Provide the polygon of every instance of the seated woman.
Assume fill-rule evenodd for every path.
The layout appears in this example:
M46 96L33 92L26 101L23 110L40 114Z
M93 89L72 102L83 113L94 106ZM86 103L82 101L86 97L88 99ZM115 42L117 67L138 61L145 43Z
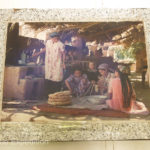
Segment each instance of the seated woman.
M88 68L86 72L87 76L89 81L95 84L97 82L98 78L98 72L95 68L95 66L94 62L89 62Z
M99 94L98 91L97 87L98 89L97 84L98 76L98 72L95 68L95 66L94 62L91 61L90 63L89 61L88 68L85 72L87 75L88 80L91 82L91 88L89 88L89 90L87 94L88 95L95 95Z
M111 79L112 78L114 77L114 74L110 72L110 70L108 64L104 64L106 63L99 65L98 70L99 74L98 79L98 83L97 81L98 85L99 93L101 95L107 95L108 91L108 86Z
M123 69L121 66L119 70L118 67L115 71L115 78L111 80L111 81L109 85L109 100L106 100L106 103L110 109L116 110L132 114L148 114L149 112L145 106L142 102L137 102L136 99L135 93L132 87L128 77L127 75L123 73Z
M77 96L83 96L84 94L87 90L89 88L90 84L89 79L88 81L87 76L86 74L82 74L81 70L79 69L74 69L74 71L73 75L70 75L65 81L65 83L67 87L70 91L72 94L72 95Z

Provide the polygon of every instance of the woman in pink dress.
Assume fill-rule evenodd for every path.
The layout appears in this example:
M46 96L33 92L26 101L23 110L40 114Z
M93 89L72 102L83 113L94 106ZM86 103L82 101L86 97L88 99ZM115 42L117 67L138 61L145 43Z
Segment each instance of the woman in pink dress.
M148 110L142 102L140 102L136 101L136 96L134 91L129 80L128 76L122 72L121 72L122 70L117 68L115 71L115 78L110 81L108 93L109 93L109 97L110 99L106 101L106 103L110 109L111 109L124 112L126 113L135 114L141 114L145 115L149 114L149 112Z

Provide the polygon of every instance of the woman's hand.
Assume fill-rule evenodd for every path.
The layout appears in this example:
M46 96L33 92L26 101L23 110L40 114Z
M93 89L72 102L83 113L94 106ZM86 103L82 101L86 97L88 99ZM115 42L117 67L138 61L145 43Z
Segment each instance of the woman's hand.
M96 81L92 80L91 82L94 86L96 83Z
M32 56L32 58L35 57L39 56L39 51L38 53L34 53Z
M31 56L33 57L31 58L39 56L40 54L45 53L46 49L47 48L43 48L40 52L35 53Z

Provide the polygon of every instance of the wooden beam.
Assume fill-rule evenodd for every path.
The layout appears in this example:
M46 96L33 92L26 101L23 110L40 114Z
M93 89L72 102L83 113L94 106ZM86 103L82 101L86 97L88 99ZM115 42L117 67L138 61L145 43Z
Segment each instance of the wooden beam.
M113 31L119 30L130 27L132 25L123 25L125 26L121 26L116 28L112 28L102 32L98 32L98 33L90 37L92 37L98 36L106 34L110 32L115 32Z

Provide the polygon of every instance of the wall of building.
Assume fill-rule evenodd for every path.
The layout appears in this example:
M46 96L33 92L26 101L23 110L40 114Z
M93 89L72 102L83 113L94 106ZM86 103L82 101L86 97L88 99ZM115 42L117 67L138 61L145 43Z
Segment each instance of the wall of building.
M136 54L136 72L141 72L143 67L146 66L147 66L147 60L146 49L144 49L140 51Z

